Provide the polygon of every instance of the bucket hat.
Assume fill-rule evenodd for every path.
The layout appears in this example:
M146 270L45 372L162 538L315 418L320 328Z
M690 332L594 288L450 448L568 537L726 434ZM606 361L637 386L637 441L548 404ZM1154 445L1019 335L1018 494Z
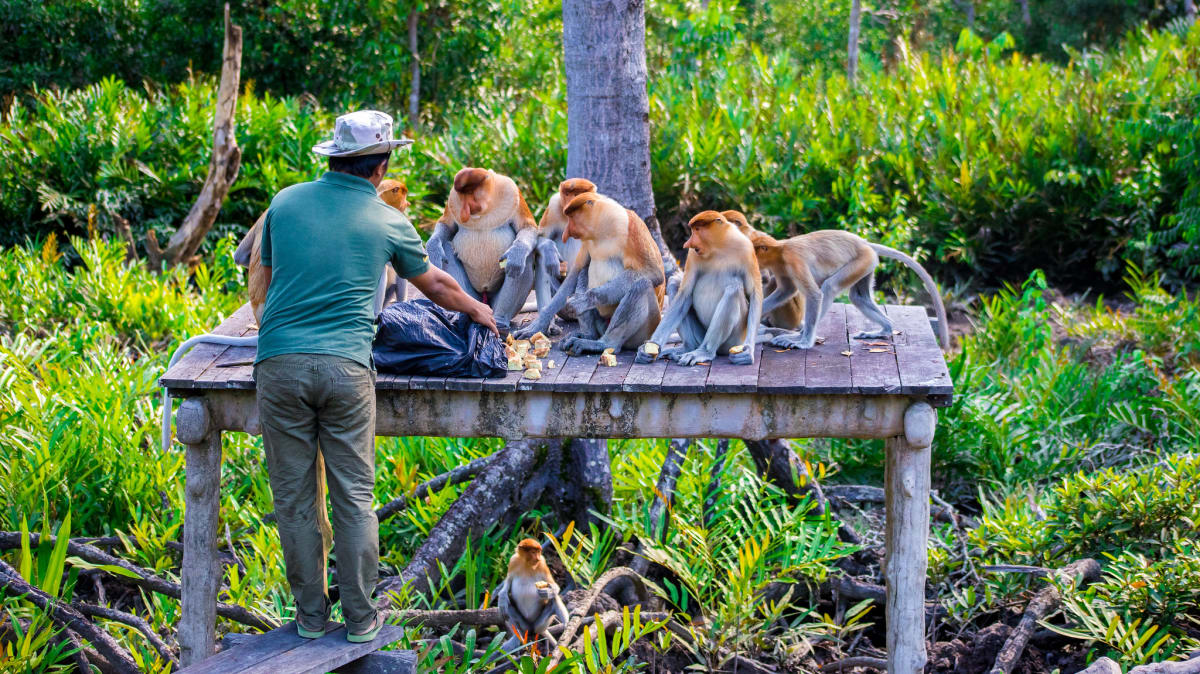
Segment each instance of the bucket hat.
M382 112L371 110L360 110L340 116L336 119L333 139L313 146L312 151L318 154L331 157L347 157L382 153L414 143L412 139L393 139L393 120L391 116Z

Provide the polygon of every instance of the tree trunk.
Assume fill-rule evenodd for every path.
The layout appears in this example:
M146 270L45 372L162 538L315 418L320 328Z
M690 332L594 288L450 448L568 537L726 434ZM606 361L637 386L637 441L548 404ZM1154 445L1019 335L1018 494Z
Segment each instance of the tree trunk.
M679 267L664 240L657 220L650 173L650 135L645 48L644 0L563 0L563 38L568 107L568 152L566 177L584 177L595 183L601 191L635 212L646 222L662 253L668 278Z
M239 172L241 151L236 142L234 120L239 89L240 69L242 54L242 30L231 22L229 7L226 3L224 15L224 36L223 61L214 117L213 150L207 177L200 194L179 229L172 235L165 249L160 250L151 230L147 239L147 247L152 263L156 265L162 262L173 265L186 261L196 253L219 214L223 201Z
M409 98L409 109L408 113L410 127L415 135L419 128L420 63L419 58L417 29L419 14L415 6L410 12L407 20L408 34L408 43L411 60L410 68L411 76L411 82Z
M857 77L859 53L859 38L861 23L861 0L852 0L849 22L848 53L847 74L849 81L853 84Z
M1032 20L1029 5L1029 0L1019 0L1019 3L1021 11L1021 17L1023 25L1027 28L1031 26ZM1185 3L1191 3L1192 0L1185 0Z

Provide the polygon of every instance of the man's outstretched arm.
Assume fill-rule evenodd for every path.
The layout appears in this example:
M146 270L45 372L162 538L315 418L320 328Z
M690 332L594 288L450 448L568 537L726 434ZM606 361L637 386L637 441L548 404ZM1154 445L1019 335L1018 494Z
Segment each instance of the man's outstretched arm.
M446 309L465 313L474 321L486 327L499 336L491 307L469 296L449 274L432 265L425 272L414 277L407 279L430 300Z

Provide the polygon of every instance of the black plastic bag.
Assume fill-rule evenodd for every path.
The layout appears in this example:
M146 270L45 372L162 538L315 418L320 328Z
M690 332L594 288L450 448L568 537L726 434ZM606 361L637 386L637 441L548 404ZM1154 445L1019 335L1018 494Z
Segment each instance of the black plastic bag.
M426 299L395 302L386 308L377 319L378 327L373 346L373 357L378 372L397 374L495 378L507 375L507 359L503 342L485 327L474 322L465 314L445 310Z

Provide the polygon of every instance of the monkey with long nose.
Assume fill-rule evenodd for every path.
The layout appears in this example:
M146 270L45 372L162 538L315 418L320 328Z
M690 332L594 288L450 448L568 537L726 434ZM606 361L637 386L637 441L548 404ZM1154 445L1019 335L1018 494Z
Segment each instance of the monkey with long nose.
M504 616L510 636L502 646L503 652L510 653L526 643L537 643L544 638L552 649L557 646L557 640L547 632L551 618L557 617L564 626L568 619L568 613L559 595L559 589L542 555L541 545L535 540L527 538L521 541L510 561L506 578L496 591L498 606Z

